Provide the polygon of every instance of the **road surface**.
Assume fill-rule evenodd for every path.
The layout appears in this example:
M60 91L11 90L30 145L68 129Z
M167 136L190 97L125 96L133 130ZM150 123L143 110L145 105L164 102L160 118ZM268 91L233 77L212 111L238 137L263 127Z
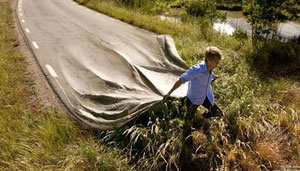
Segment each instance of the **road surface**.
M88 127L96 129L114 129L121 126L139 115L155 104L161 101L163 96L172 86L178 78L188 67L179 56L171 37L164 35L159 35L137 28L84 7L70 0L19 0L17 4L17 11L19 24L28 45L32 51L51 86L68 110L70 115L75 119ZM176 97L182 97L186 95L187 86L183 86L172 94Z

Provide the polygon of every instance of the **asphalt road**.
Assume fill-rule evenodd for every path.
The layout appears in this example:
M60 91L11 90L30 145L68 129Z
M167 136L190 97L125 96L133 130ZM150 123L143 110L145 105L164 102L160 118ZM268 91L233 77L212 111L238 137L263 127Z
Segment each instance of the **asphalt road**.
M70 0L19 0L16 8L20 27L27 42L50 84L68 110L70 115L79 122L91 128L100 129L114 129L126 123L162 100L162 95L166 93L178 78L188 67L178 55L172 40L169 36L157 35L122 22L81 6ZM182 97L186 95L186 84L172 94L176 97Z

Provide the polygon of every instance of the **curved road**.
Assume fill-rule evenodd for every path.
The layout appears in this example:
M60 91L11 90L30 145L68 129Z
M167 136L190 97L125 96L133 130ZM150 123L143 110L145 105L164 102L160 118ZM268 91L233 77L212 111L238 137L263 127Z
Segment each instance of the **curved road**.
M162 100L162 95L166 93L178 78L188 67L181 59L178 54L171 38L165 35L158 35L132 26L81 6L70 0L19 0L17 8L19 24L25 38L50 84L70 113L72 117L81 123L91 128L100 129L114 129L126 123L146 110L151 106ZM185 96L187 86L183 86L174 92L175 97Z

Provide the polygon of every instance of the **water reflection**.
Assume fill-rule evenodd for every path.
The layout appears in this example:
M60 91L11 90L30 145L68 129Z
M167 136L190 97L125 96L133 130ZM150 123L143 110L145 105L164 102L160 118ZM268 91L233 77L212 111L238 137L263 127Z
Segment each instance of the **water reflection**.
M160 19L161 20L172 21L170 22L177 23L181 23L181 18L179 17L170 17L162 15L158 16Z
M226 34L230 35L234 34L233 33L236 29L240 29L247 32L249 34L251 34L251 26L247 21L246 17L241 13L243 12L238 12L234 11L236 12L227 12L227 21L224 23L219 22L215 22L213 27L214 29ZM279 24L276 27L276 34L282 39L291 39L300 36L300 24L291 21L287 21Z
M241 11L226 11L227 15L227 21L225 22L215 22L213 26L214 29L219 31L224 34L232 35L235 30L239 29L248 33L248 35L251 35L251 25L247 22L247 18L243 15ZM279 23L276 27L276 36L278 36L281 40L285 41L300 36L300 24L290 21L286 21L288 22ZM181 23L181 18L179 17L171 17L165 16L161 15L163 16L158 16L161 20L165 20L170 21L176 23Z

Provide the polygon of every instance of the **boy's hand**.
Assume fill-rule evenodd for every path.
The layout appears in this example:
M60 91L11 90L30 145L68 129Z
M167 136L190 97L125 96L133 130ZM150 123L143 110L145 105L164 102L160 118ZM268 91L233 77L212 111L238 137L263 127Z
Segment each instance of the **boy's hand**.
M217 75L215 75L213 81L212 79L212 83L220 77Z
M167 99L170 95L169 94L165 94L163 97L163 100Z

